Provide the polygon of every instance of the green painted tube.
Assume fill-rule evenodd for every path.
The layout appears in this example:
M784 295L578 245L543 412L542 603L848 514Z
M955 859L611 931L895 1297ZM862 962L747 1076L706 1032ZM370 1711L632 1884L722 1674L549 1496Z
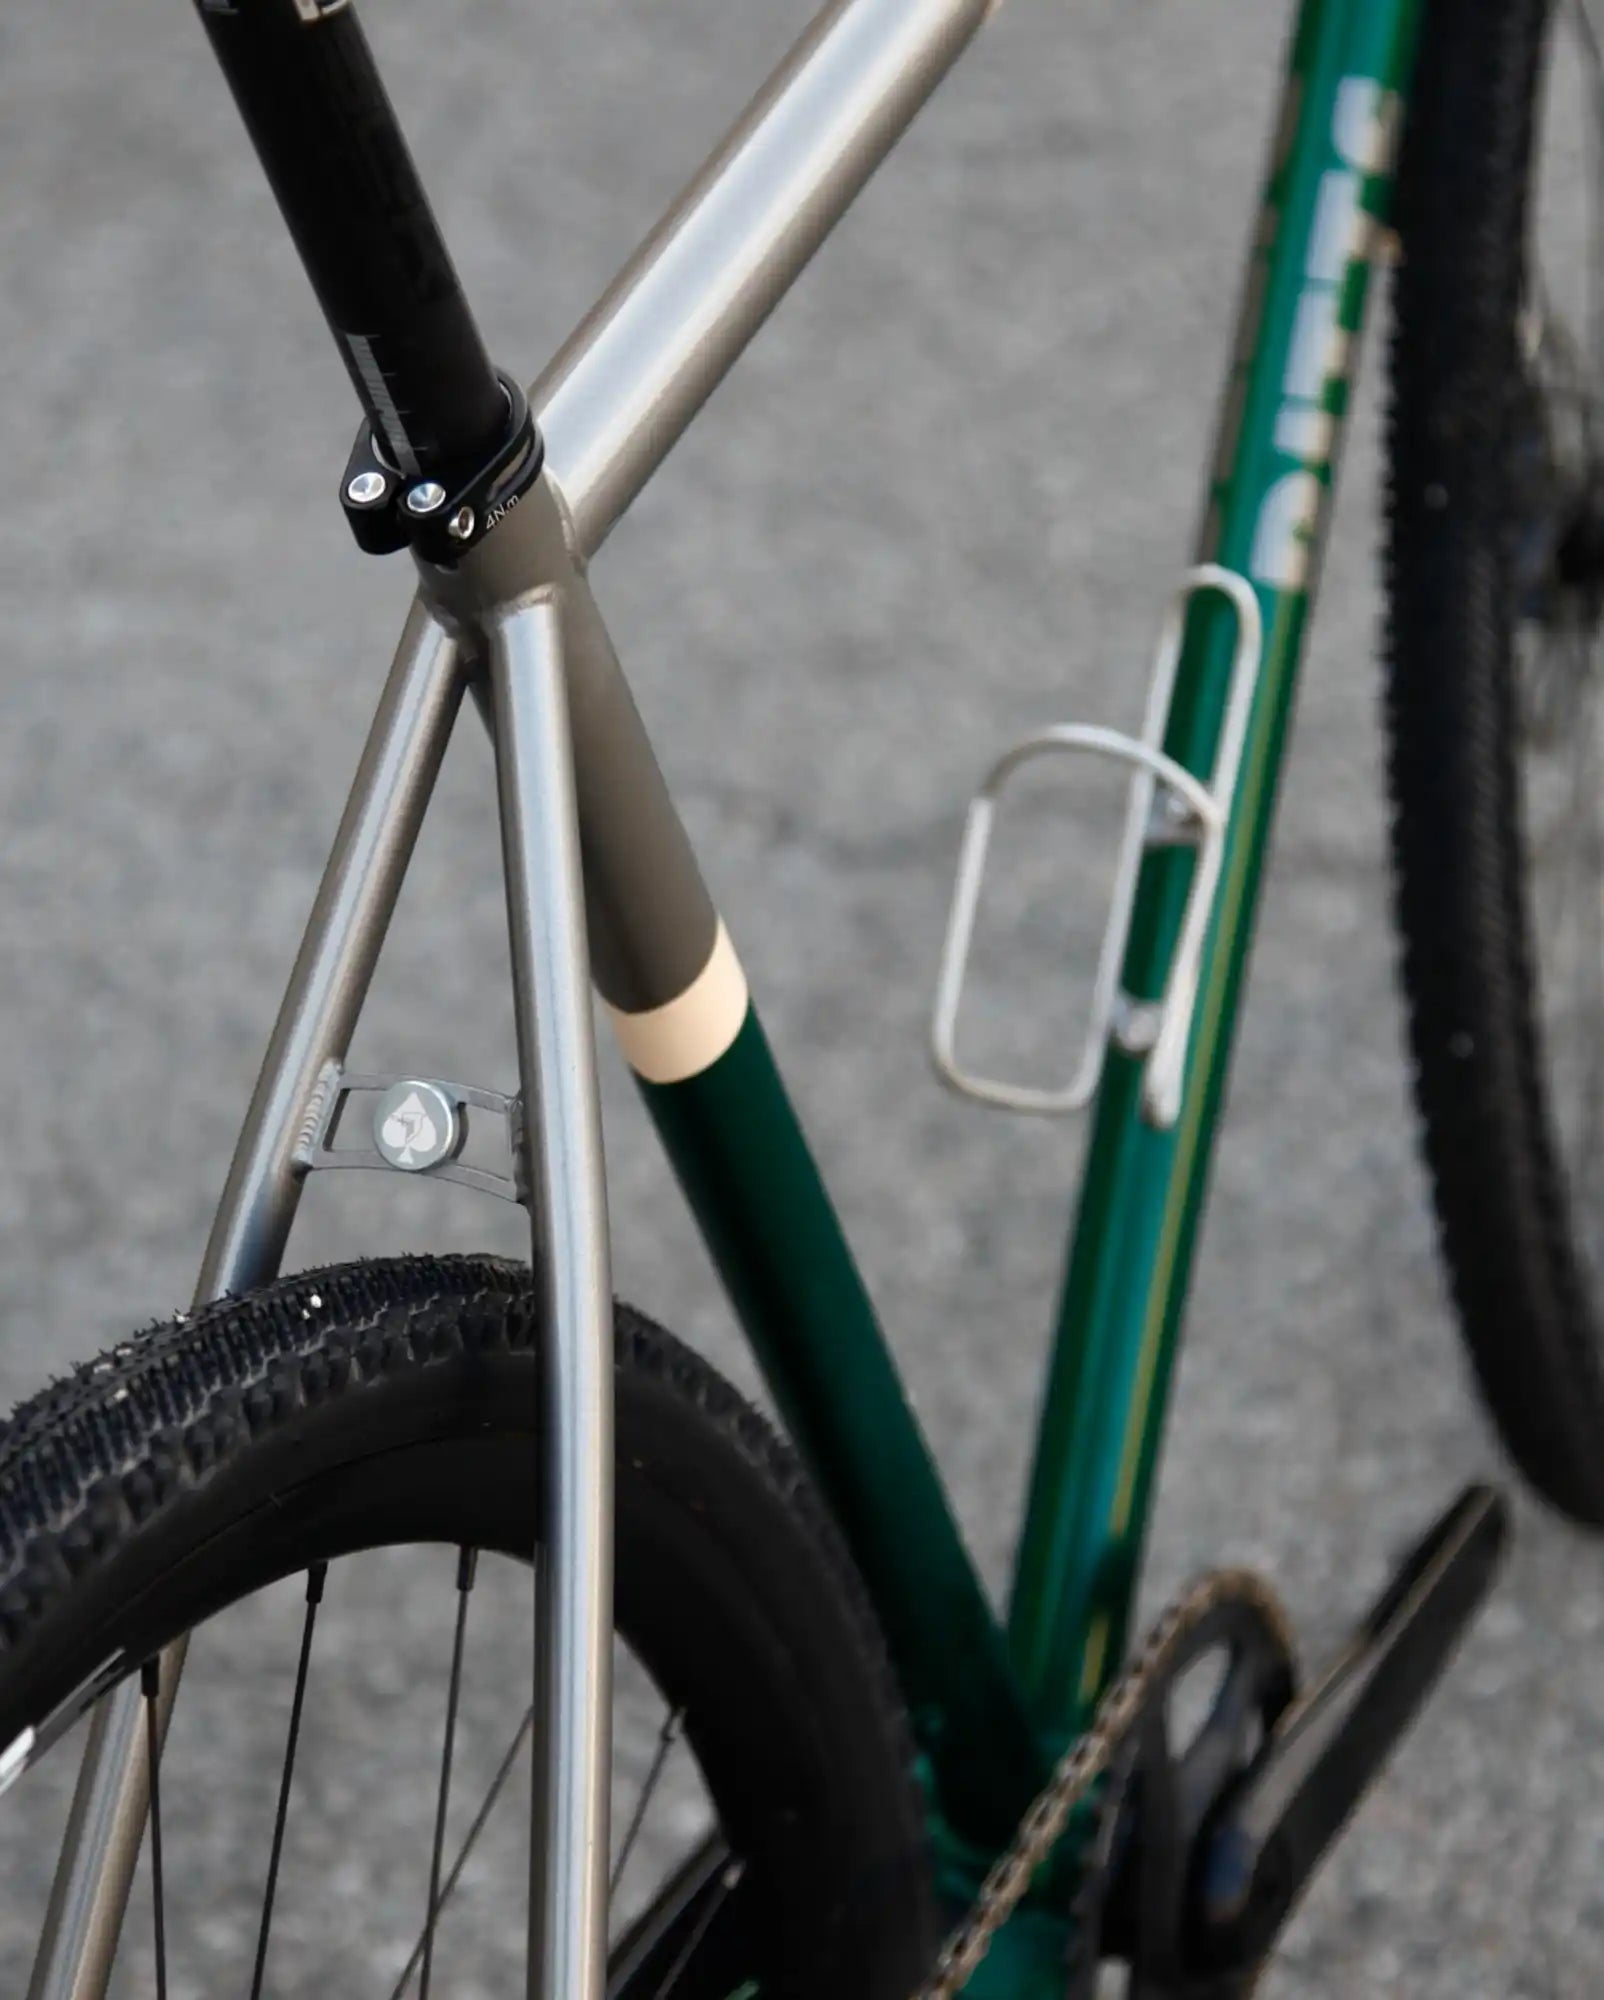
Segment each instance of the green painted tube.
M1419 0L1305 0L1292 45L1289 80L1250 266L1199 554L1250 579L1264 615L1264 649L1192 1025L1186 1087L1178 1124L1161 1131L1143 1118L1138 1060L1113 1052L1096 1107L1030 1486L1009 1624L1016 1661L1037 1721L1055 1737L1078 1731L1122 1659L1144 1538L1167 1398L1302 641L1369 275L1369 248L1390 193L1391 158L1419 28ZM1194 773L1210 770L1227 697L1234 630L1217 600L1198 600L1189 618L1165 748ZM1145 860L1124 976L1128 992L1144 998L1162 994L1193 864L1186 852L1155 851Z
M640 1089L779 1409L843 1531L879 1615L935 1785L940 1814L963 1838L988 1848L1008 1839L1044 1774L998 1623L980 1586L840 1225L788 1097L755 1010L750 1009L731 1046L701 1073L673 1083L640 1082Z

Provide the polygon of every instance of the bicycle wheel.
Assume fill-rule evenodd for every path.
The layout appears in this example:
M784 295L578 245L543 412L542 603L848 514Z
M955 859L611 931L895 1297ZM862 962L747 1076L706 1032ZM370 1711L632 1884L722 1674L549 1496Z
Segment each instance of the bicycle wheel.
M460 1870L445 1839L469 1603L484 1592L475 1564L527 1586L535 1535L536 1351L543 1330L526 1271L488 1259L360 1264L306 1275L142 1335L27 1404L0 1435L0 1747L39 1728L106 1666L133 1672L159 1648L197 1627L152 1818L168 1857L150 1883L166 1960L185 1991L391 1993L396 1967L434 1959L444 1991L491 1991L452 1975L439 1913ZM935 1941L911 1752L881 1647L845 1555L789 1452L709 1367L638 1314L617 1309L617 1632L660 1702L666 1721L634 1761L646 1771L637 1798L615 1786L615 1898L610 1993L663 1998L839 1994L903 2000L926 1968ZM260 1851L222 1856L244 1885L236 1904L208 1889L189 1961L173 1901L185 1817L173 1767L192 1678L232 1619L299 1572L312 1578L296 1690L229 1687L228 1750L208 1741L199 1776L285 1800L279 1822L294 1825L295 1784L316 1778L316 1877L369 1868L338 1891L339 1940L314 1950L289 1914L292 1870ZM343 1736L364 1736L372 1689L346 1700L316 1749L294 1750L340 1685L381 1649L397 1684L410 1680L432 1635L453 1642L445 1725L403 1745L429 1869L422 1902L395 1894L398 1861L364 1864L364 1845L390 1855L402 1807L334 1837L330 1801L366 1799L373 1742L398 1734L382 1720L350 1779L332 1775ZM395 1582L353 1589L348 1576L404 1547L446 1544L437 1611L407 1600L404 1651L372 1629ZM506 1754L476 1826L529 1738L527 1665L501 1690ZM239 1769L239 1730L262 1711L273 1718L273 1768ZM328 1660L319 1637L342 1601L365 1608ZM521 1950L524 1897L517 1893L497 1918ZM696 1768L662 1785L671 1744ZM650 1808L673 1792L672 1826L650 1827Z
M1604 601L1604 275L1600 255L1601 71L1596 26L1582 0L1428 0L1424 43L1400 161L1389 507L1390 658L1386 686L1395 896L1419 1110L1452 1293L1482 1392L1514 1460L1540 1493L1579 1522L1604 1526L1604 776L1600 736L1600 624Z

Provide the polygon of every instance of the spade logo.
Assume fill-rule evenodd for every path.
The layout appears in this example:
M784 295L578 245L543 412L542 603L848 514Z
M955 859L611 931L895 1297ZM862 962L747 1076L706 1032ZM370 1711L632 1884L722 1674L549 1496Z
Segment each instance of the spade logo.
M441 1135L428 1108L415 1089L385 1118L381 1128L381 1142L397 1164L405 1168L427 1163L437 1154L441 1144Z

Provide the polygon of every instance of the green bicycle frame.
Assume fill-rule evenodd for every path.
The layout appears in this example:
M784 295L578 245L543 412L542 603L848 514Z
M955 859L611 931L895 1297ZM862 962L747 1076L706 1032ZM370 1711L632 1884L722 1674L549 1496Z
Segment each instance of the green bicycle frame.
M1263 644L1192 1010L1179 1118L1162 1128L1143 1110L1143 1059L1111 1044L1096 1101L1005 1635L982 1593L754 1012L719 1061L689 1080L641 1087L777 1401L838 1517L877 1603L929 1765L940 1819L984 1856L1007 1837L1054 1754L1081 1726L1120 1663L1138 1575L1174 1360L1307 615L1312 598L1374 248L1386 216L1407 79L1419 31L1419 0L1306 0L1297 21L1244 293L1197 557L1249 579L1263 615ZM1210 772L1232 681L1235 623L1219 598L1192 599L1163 747L1198 777ZM1131 997L1157 999L1166 987L1196 855L1173 847L1149 852L1142 864L1122 982Z
M1314 0L1300 16L1247 282L1198 555L1249 578L1262 606L1265 642L1196 1005L1182 1114L1171 1131L1155 1131L1139 1112L1139 1063L1114 1049L1099 1099L1061 1307L1012 1605L1012 1648L1035 1715L1051 1732L1077 1731L1123 1654L1177 1342L1307 617L1310 609L1370 273L1370 250L1384 221L1408 69L1419 28L1419 4ZM1177 680L1166 749L1189 770L1206 771L1221 726L1233 638L1217 599L1195 603ZM1147 860L1124 980L1132 995L1158 995L1174 946L1188 860L1161 852Z

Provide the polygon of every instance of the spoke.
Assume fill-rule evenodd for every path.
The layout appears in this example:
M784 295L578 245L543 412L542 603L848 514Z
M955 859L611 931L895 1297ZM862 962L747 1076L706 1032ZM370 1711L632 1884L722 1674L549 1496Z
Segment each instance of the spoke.
M659 1734L649 1769L611 1873L609 1887L610 1895L616 1893L647 1812L683 1723L684 1710L674 1710L666 1717Z
M162 1825L159 1774L161 1745L160 1706L160 1658L151 1658L142 1667L142 1688L145 1706L147 1755L149 1771L149 1785L156 1992L156 2000L167 2000L167 1980Z
M718 1894L720 1879L736 1860L720 1831L714 1826L663 1880L651 1902L635 1915L609 1952L606 2000L652 2000L666 1968L672 1968L679 1961L681 1941L693 1930L700 1930L700 1916L707 1899Z
M691 1962L717 1914L739 1883L744 1872L744 1863L733 1859L722 1871L716 1890L708 1896L695 1924L682 1949L656 1993L653 2000L666 2000Z
M308 1570L304 1620L283 1763L249 2000L261 2000L275 1902L317 1613L323 1594L328 1564L318 1563Z
M520 1752L532 1729L534 1710L532 1704L526 1711L493 1778L449 1874L440 1891L437 1914L442 1911L452 1896L468 1859L517 1763ZM390 1999L403 2000L424 1953L426 1930L420 1935Z
M432 1970L435 1932L442 1902L442 1865L457 1717L460 1693L469 1595L474 1585L478 1554L477 1550L465 1548L460 1551L457 1578L458 1605L454 1637L431 1866L429 1898L422 1946L420 2000L428 2000Z

